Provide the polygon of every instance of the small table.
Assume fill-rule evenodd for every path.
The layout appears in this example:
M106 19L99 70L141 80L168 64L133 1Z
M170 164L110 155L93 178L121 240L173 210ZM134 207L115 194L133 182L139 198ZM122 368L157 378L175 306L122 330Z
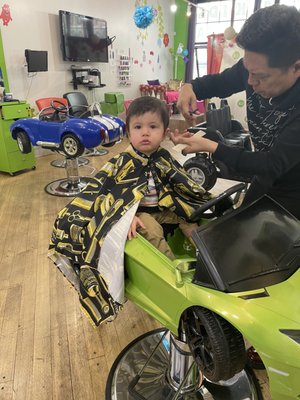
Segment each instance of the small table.
M169 127L171 131L175 131L173 130L177 129L179 130L179 132L182 132L191 126L189 125L181 114L173 114L170 118ZM198 124L199 124L205 121L205 114L201 114L197 116L196 117L195 123Z

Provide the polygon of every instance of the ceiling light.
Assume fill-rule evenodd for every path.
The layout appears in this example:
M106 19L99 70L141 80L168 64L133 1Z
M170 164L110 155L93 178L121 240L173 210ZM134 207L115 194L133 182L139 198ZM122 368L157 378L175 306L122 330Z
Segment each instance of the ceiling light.
M187 6L186 16L189 17L191 16L191 5L189 2Z
M175 13L177 10L177 6L175 1L174 0L170 7L171 11L171 12Z

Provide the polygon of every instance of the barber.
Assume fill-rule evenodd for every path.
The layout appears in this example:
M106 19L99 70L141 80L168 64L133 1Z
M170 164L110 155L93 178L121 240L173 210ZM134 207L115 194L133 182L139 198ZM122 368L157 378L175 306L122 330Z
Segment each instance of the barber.
M198 108L196 101L210 98L215 96L223 98L245 90L247 99L247 121L255 151L251 152L239 147L234 147L212 141L204 137L193 136L186 132L184 134L172 133L171 138L175 144L185 144L184 154L199 152L210 152L215 160L221 161L241 174L251 175L253 179L244 199L248 204L266 193L300 220L300 54L300 13L294 6L274 5L259 10L250 16L237 36L237 44L244 49L244 57L233 66L218 74L208 75L198 78L182 86L177 106L190 125L195 125L195 116L189 112Z

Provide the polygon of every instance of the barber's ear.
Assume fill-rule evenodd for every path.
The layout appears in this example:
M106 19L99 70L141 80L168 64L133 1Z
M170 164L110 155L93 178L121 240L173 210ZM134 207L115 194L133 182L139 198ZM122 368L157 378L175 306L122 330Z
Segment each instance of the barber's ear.
M297 73L300 78L300 60L297 60L294 65L295 72Z

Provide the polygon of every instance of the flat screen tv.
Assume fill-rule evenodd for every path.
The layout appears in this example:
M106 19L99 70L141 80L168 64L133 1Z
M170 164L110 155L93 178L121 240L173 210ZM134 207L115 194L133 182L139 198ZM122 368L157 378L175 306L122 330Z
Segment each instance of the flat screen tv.
M48 52L46 51L41 51L25 49L25 56L27 65L27 69L28 73L35 72L49 71L48 70Z
M105 20L100 19L73 13L67 11L59 10L59 21L61 32L63 59L67 61L94 62L108 62L108 46L109 42L107 34L107 24Z

